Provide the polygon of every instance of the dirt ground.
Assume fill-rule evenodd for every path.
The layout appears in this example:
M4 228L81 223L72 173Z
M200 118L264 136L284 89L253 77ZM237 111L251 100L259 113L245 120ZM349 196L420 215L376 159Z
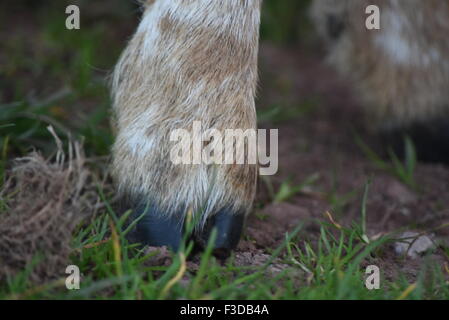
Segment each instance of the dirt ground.
M246 240L241 242L237 255L238 259L252 261L244 257L261 255L267 248L279 245L284 238L286 231L292 231L299 222L305 221L305 236L313 238L320 232L316 221L327 220L325 213L329 210L340 224L350 226L352 221L359 221L363 188L369 177L372 178L367 201L367 232L369 237L400 230L425 232L449 222L449 168L438 164L418 164L415 175L420 191L414 191L386 172L378 169L363 153L354 140L354 131L375 150L380 146L376 136L365 130L363 113L349 85L324 63L321 55L314 56L298 48L280 48L267 44L262 44L260 56L261 80L258 107L259 113L284 100L283 106L296 106L298 101L319 100L314 109L309 112L278 123L262 122L261 127L269 129L279 129L279 173L271 178L275 190L285 180L291 178L293 184L299 184L315 173L319 175L318 180L305 192L295 195L286 202L270 203L266 185L260 181L257 202L259 207L247 223ZM386 271L387 278L401 271L412 278L416 276L423 261L421 257L405 259L392 250L377 261ZM359 191L336 211L325 195L333 192L343 197L355 190ZM443 228L430 233L435 243L447 243L449 228ZM432 256L433 261L443 264L449 260L442 250L437 249ZM259 219L256 213L263 213L266 219Z

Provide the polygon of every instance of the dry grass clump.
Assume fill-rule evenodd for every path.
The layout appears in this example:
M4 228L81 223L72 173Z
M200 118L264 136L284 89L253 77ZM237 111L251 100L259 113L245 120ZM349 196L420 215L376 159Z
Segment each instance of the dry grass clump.
M5 209L0 211L0 280L5 279L8 275L12 276L33 265L30 280L37 283L51 279L55 279L64 275L71 249L71 241L73 232L83 219L93 214L101 202L93 173L86 168L85 159L81 145L77 142L69 143L68 156L64 153L61 142L56 136L51 128L49 128L55 137L58 148L56 156L50 159L45 159L39 152L33 152L27 157L16 159L7 174L7 179L3 187L0 191L0 200Z

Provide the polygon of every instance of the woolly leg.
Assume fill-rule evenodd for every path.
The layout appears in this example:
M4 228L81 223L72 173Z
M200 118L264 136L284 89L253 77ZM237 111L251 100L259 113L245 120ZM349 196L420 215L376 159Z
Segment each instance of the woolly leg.
M112 95L116 136L113 151L112 173L119 193L129 195L129 199L146 199L143 203L134 200L129 202L125 210L132 209L136 217L146 214L138 223L132 238L141 243L154 246L166 245L178 250L183 235L186 207L193 211L194 221L200 221L194 228L198 233L206 220L210 227L203 237L206 243L214 226L219 230L215 248L230 250L236 246L241 234L245 215L250 212L256 188L257 165L253 162L233 163L195 161L196 156L204 154L199 149L210 145L204 141L198 141L204 131L211 129L223 135L230 129L256 130L257 122L254 101L257 83L257 63L261 0L243 1L228 0L224 1L208 0L158 0L149 2L137 31L122 55L115 69L112 84ZM171 139L175 132L182 132L183 143ZM172 150L182 150L183 161L172 160L180 153ZM195 122L200 122L200 133L195 133ZM233 208L234 213L220 208ZM248 141L242 145L248 150Z

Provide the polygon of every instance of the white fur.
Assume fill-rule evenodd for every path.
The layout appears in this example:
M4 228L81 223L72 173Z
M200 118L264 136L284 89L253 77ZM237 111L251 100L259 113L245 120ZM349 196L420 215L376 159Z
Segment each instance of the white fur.
M427 67L433 63L438 63L441 59L441 53L434 47L430 46L424 47L414 39L410 39L408 35L413 34L413 26L410 24L417 23L417 21L410 21L401 11L396 8L395 9L383 12L381 17L382 21L381 27L381 31L375 38L375 43L379 48L385 52L394 63L405 66L410 66Z

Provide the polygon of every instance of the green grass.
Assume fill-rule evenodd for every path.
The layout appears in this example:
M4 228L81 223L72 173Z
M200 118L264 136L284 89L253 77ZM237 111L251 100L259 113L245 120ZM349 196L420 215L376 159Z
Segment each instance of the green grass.
M320 178L319 174L313 174L306 178L301 184L293 185L291 178L286 180L282 182L277 191L274 190L274 187L269 177L270 176L261 176L261 178L264 182L267 187L270 197L273 203L279 203L287 201L296 195L299 194L312 185Z
M320 233L317 239L308 239L301 226L286 234L284 243L273 251L265 264L257 267L235 266L233 256L224 264L219 263L211 254L213 236L206 250L201 256L198 270L194 272L187 268L186 261L190 256L192 244L185 241L180 252L172 254L172 263L168 266L152 266L144 263L156 253L145 255L144 251L127 242L125 237L130 228L125 222L129 216L129 212L119 218L109 206L89 224L81 227L74 235L71 262L79 267L83 275L80 290L66 290L64 284L64 278L35 287L27 280L34 264L29 265L24 271L0 286L0 299L207 299L412 299L449 299L449 288L440 269L433 269L429 263L415 283L411 283L401 276L391 283L382 274L380 290L369 290L365 288L366 266L375 263L375 258L382 256L387 244L394 240L391 235L372 240L367 238L364 223L366 216L365 205L368 192L366 187L364 194L360 221L349 228L340 225L332 219L328 222L320 221ZM286 269L275 275L268 276L270 266L273 262L286 264ZM39 255L34 261L39 264Z
M262 14L261 37L262 39L271 41L281 45L296 43L302 40L308 40L312 29L307 18L307 9L310 3L310 0L285 0L281 1L275 0L265 0L263 6Z
M389 149L388 152L391 161L387 161L382 158L358 137L356 137L356 142L365 155L376 167L389 173L394 176L400 181L413 189L417 189L418 187L415 180L415 172L417 161L416 151L412 140L408 137L404 138L405 151L404 160L400 160L393 150Z
M352 190L343 194L338 192L339 186L339 179L338 170L334 167L332 171L331 189L325 194L327 201L330 205L331 211L338 217L344 214L345 209L351 202L355 200L358 190Z
M276 124L284 123L289 120L295 120L301 117L303 117L309 114L316 109L318 105L317 98L313 97L303 101L298 105L292 107L291 103L285 102L278 104L274 105L269 108L258 111L258 121L261 123L270 122ZM284 89L287 96L290 89Z
M67 89L41 102L31 102L25 100L7 104L1 104L0 123L0 147L5 158L8 155L23 155L30 151L32 146L46 153L51 153L51 135L47 129L49 125L53 126L58 134L66 141L69 137L77 139L84 137L86 149L89 155L105 155L109 153L109 149L112 142L112 136L108 127L109 103L107 98L89 115L84 115L72 122L68 119L73 116L68 112L69 108L60 106L71 106L75 108L79 105L77 101L81 101L84 97ZM104 96L105 87L96 87L97 93L100 97Z

